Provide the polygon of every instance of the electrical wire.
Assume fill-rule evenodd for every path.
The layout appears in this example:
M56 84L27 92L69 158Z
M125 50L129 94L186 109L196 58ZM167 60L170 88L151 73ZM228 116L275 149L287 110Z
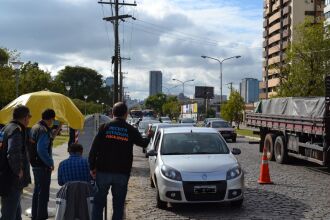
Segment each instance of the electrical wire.
M196 39L197 41L197 39L204 42L210 42L208 43L218 44L218 41L207 38L201 37L196 35L188 34L183 32L177 31L173 31L171 28L158 25L155 24L150 22L144 21L140 19L136 18L137 21L142 23L146 25L144 26L150 25L148 26L153 26L155 28L159 30L160 30L164 31L162 30L166 29L171 32L174 33L178 34L176 35L181 35L185 36L189 38Z

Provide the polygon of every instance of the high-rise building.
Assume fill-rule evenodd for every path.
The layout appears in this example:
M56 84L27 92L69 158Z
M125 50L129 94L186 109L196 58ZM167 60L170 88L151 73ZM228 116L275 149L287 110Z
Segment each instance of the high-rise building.
M153 95L160 93L162 93L162 72L160 71L150 71L149 74L149 94L150 96Z
M242 97L245 103L253 103L259 100L259 81L258 79L250 78L244 78L240 84L240 94Z
M263 62L262 81L259 85L262 92L261 92L259 97L263 99L271 97L272 95L276 95L276 88L279 83L280 66L284 64L284 53L290 42L294 42L295 38L294 27L298 24L304 21L305 17L309 16L313 18L316 23L319 17L323 17L324 0L264 0L264 11L263 15L264 19L263 26L264 30L263 35L264 40L263 43L263 56L264 60Z
M330 0L325 0L325 2L324 15L326 20L325 21L327 25L330 25Z

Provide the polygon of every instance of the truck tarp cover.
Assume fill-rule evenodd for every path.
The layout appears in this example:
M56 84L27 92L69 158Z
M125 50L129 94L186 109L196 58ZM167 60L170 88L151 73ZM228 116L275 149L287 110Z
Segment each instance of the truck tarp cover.
M319 118L324 117L325 109L325 97L289 97L287 98L276 98L265 100L260 101L255 110L256 113L279 115L293 116L308 117Z

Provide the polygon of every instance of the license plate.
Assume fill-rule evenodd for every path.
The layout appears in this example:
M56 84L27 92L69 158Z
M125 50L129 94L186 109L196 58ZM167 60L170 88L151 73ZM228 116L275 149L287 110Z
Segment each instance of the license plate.
M194 186L194 193L197 194L207 194L216 193L216 186L214 185L210 185L206 186Z

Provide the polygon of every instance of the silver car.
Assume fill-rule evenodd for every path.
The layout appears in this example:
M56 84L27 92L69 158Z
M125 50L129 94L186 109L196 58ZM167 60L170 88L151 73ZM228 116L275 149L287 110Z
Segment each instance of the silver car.
M188 128L168 128L160 129L155 135L155 150L148 151L149 160L151 185L156 187L157 191L157 207L162 208L166 208L168 202L173 203L190 203L213 202L229 202L234 206L241 206L243 202L244 182L244 175L238 162L234 155L242 152L238 149L234 148L230 151L225 141L216 129L209 128L186 127Z

